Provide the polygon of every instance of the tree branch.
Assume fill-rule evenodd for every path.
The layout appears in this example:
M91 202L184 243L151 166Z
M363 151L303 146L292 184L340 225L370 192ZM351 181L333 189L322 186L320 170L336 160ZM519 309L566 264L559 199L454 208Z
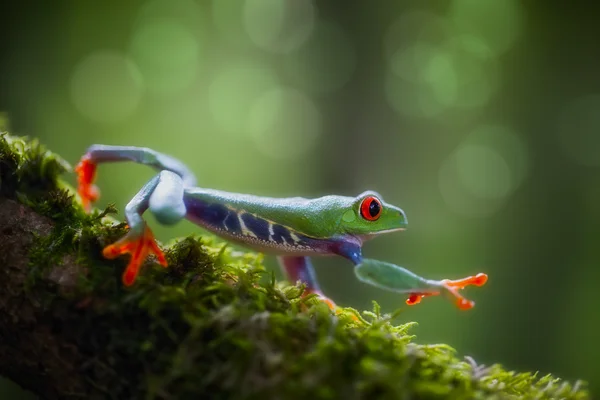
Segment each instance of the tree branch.
M527 373L519 374L502 369L499 365L479 366L470 358L459 360L449 345L415 345L407 331L412 324L392 326L391 316L382 314L377 304L372 312L359 313L349 308L336 315L314 298L301 298L302 287L259 281L265 273L260 254L235 252L213 237L184 238L167 247L168 269L163 269L148 261L135 287L126 290L119 281L126 260L102 260L101 248L121 236L126 228L97 211L87 216L74 199L72 189L61 183L57 176L70 168L59 158L33 142L0 134L0 373L46 399L109 398L274 398L297 399L345 398L545 398L586 399L590 397L581 381L572 385L550 376L539 378Z

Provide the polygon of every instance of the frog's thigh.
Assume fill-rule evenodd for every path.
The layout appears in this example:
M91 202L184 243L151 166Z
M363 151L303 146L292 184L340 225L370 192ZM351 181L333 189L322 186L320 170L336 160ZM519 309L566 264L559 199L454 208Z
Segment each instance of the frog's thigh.
M169 225L180 221L186 214L186 208L183 200L184 194L184 184L182 178L177 174L173 172L164 170L159 173L159 181L157 185L150 196L149 203L149 209L160 223Z

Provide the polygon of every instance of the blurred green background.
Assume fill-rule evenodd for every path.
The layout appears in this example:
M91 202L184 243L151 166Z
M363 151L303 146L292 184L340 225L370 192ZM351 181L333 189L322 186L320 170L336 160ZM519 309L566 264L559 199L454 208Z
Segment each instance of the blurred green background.
M430 299L402 313L398 322L418 320L418 342L445 342L484 364L499 362L515 370L535 370L590 382L592 393L600 393L598 285L600 278L600 184L600 37L593 3L528 1L458 0L431 3L286 0L159 0L113 1L28 1L0 6L3 23L0 45L0 110L8 114L12 133L34 136L74 164L92 143L146 146L177 156L197 172L201 186L260 195L313 197L328 194L355 195L369 188L380 192L386 200L406 210L410 230L369 241L364 248L365 256L397 263L430 278L456 278L483 271L491 277L486 287L466 292L478 305L466 313L439 299ZM389 312L403 306L404 298L359 283L344 259L316 259L317 272L325 292L340 304L368 310L375 299ZM114 164L100 168L101 206L113 201L121 208L154 172L140 165ZM151 224L162 241L199 230L188 222L167 229ZM15 395L7 382L0 393ZM280 275L272 258L268 263Z

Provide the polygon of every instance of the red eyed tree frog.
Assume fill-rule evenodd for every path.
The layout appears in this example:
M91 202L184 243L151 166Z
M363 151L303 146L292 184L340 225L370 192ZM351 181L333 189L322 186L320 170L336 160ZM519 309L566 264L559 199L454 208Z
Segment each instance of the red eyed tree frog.
M130 229L126 235L103 250L104 257L112 259L128 252L132 256L122 276L123 284L130 287L135 281L141 266L148 255L154 254L160 264L166 267L167 262L142 215L148 208L161 224L171 225L185 218L225 239L258 251L276 255L283 270L292 282L301 281L306 284L306 293L315 293L333 309L336 305L321 293L309 256L340 255L353 263L356 277L365 283L408 295L408 305L418 304L424 296L442 295L454 302L461 309L469 309L475 304L461 296L457 291L468 285L482 286L488 278L482 273L459 280L431 280L423 278L397 265L362 257L361 249L363 242L384 233L404 230L407 226L407 218L402 209L386 203L376 192L367 191L355 197L331 195L313 199L260 197L197 187L195 176L183 163L171 157L147 148L125 146L91 145L75 169L78 176L78 193L86 211L99 195L99 191L93 183L98 163L131 161L152 166L160 172L143 186L125 208L125 216Z

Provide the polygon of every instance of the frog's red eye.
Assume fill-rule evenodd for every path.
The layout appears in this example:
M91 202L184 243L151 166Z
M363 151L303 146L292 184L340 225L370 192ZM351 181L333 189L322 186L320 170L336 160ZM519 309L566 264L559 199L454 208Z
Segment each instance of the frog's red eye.
M375 221L380 217L382 210L382 206L380 201L376 197L370 196L364 199L361 204L360 209L361 216L367 220L371 221Z

